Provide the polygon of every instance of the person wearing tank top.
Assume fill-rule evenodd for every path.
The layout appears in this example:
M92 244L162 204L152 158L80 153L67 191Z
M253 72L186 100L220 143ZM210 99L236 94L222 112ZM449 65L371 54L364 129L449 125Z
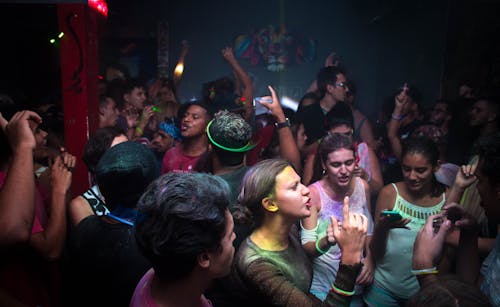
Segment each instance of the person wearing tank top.
M401 166L404 181L390 184L382 189L378 197L375 216L376 224L370 248L375 262L374 282L370 288L366 289L363 296L366 304L370 306L399 306L404 305L408 299L418 292L420 286L415 276L411 273L414 241L419 231L424 224L428 216L439 213L446 200L446 187L437 181L434 174L439 168L438 162L439 152L437 145L431 140L424 138L415 138L407 141L403 146ZM386 217L379 216L383 210L391 210L400 214L402 219L395 221L391 221Z
M321 160L324 172L323 178L309 186L311 194L311 215L302 220L301 242L307 253L313 257L313 277L310 292L323 301L329 292L338 270L341 256L341 252L337 245L327 242L326 237L327 228L330 222L330 217L333 216L340 221L342 220L342 200L347 194L350 198L350 211L368 216L368 222L367 241L372 236L373 224L369 208L370 195L368 183L359 177L354 177L355 160L355 151L352 138L344 134L334 133L324 138L318 150L318 156ZM355 293L349 306L364 306L361 297L362 285L371 283L372 277L372 262L370 257L362 257L364 265L356 284Z

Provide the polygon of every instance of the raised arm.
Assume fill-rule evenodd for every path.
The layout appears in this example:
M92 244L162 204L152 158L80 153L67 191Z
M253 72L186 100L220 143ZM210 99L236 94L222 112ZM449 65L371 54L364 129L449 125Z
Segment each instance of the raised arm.
M52 187L51 196L52 202L50 208L50 213L47 225L43 231L32 235L30 243L39 254L46 259L51 260L55 260L59 258L62 252L66 236L66 208L68 200L68 194L72 179L72 170L74 170L76 158L65 152L56 158L51 169L51 177Z
M401 140L399 134L399 129L401 125L401 121L406 115L407 106L409 97L407 95L405 88L402 92L395 97L395 104L394 109L389 122L387 130L388 138L392 151L398 160L401 160L402 145Z
M451 188L448 192L446 199L446 204L453 203L460 203L461 198L464 191L475 182L477 181L475 174L479 158L476 155L470 162L469 164L461 166L457 173L455 180Z
M253 113L253 103L252 105L253 98L253 94L254 90L252 81L246 71L242 67L239 63L234 55L232 48L228 47L222 49L222 54L224 58L229 64L232 68L233 72L243 87L241 93L241 101L244 112L244 117L247 122L249 121Z
M275 129L278 129L279 144L280 150L280 156L284 159L288 160L295 167L296 171L300 174L302 169L301 157L294 137L293 136L288 120L285 116L277 95L274 89L270 86L267 86L271 93L271 96L266 96L262 98L272 99L271 103L263 101L261 103L263 106L269 109L274 117L277 124Z
M31 229L34 217L35 201L35 189L33 159L33 151L36 146L36 143L32 128L36 127L41 122L41 118L35 113L30 111L23 111L15 114L8 123L0 113L0 124L6 135L13 152L12 162L10 165L9 171L3 185L0 190L0 230L0 246L9 245L28 241L31 233Z

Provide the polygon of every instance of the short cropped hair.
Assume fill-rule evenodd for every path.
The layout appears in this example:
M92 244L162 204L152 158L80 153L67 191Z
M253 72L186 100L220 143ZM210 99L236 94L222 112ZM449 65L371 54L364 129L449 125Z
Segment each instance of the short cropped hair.
M140 216L135 225L135 234L138 245L144 256L151 261L155 274L161 281L172 282L180 279L190 274L196 265L198 256L203 252L221 250L220 242L225 233L227 220L225 213L229 205L229 188L227 183L222 179L216 176L204 173L167 173L156 180L150 185L140 199L137 206Z
M207 131L211 137L212 147L215 153L223 165L232 166L238 165L242 163L246 152L235 152L223 149L217 145L218 144L228 148L236 149L245 147L251 139L252 133L252 128L241 116L225 110L216 113Z
M115 126L116 127L106 127L97 129L87 142L84 148L82 159L87 166L89 172L93 174L98 163L100 159L104 154L106 150L110 148L114 138L121 135L126 135L124 130L119 127Z
M337 81L337 75L340 74L344 74L344 72L341 68L333 66L327 66L329 67L325 67L320 70L317 76L317 84L320 98L321 98L325 95L326 91L327 85L334 85Z

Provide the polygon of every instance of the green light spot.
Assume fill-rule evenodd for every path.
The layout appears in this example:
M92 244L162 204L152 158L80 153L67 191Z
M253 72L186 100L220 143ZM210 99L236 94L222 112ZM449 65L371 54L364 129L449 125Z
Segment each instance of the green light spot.
M64 36L64 32L60 32L58 36L58 38L62 38Z
M48 41L52 44L54 44L55 43L55 39L51 39Z

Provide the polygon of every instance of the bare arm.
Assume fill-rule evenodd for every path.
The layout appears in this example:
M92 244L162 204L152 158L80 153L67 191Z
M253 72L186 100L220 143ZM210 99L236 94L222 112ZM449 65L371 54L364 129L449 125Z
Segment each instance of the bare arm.
M369 158L370 159L369 164L371 175L370 181L368 182L370 189L371 196L372 195L377 195L384 185L382 174L379 161L378 158L373 150L370 146L368 146L368 150Z
M310 186L311 208L311 215L307 217L302 220L302 228L301 237L302 245L307 254L312 257L317 257L322 254L316 249L316 241L321 240L318 242L318 246L321 250L326 251L335 243L333 242L329 242L327 236L320 238L319 239L317 231L318 221L318 214L321 209L321 203L319 194L317 190L314 186Z
M477 155L476 157L472 159L470 164L461 166L461 167L457 173L455 180L451 188L448 192L446 199L447 204L455 203L459 203L461 199L462 195L466 188L472 185L472 184L478 180L474 174L476 170L478 161Z
M57 157L52 167L52 201L48 223L44 231L32 235L30 243L37 252L43 257L49 260L55 260L59 258L62 252L66 235L66 205L68 193L71 183L72 175L71 171L75 165L75 157L64 152L63 157Z
M253 103L252 105L253 97L253 85L252 81L246 71L244 70L236 59L233 52L232 48L227 47L222 50L223 58L229 63L233 71L237 78L241 83L243 87L241 96L242 98L242 105L244 112L244 119L248 122L253 113Z
M295 167L296 171L300 174L302 169L301 156L291 130L289 126L288 127L276 128L274 129L278 129L279 142L280 152L280 156L284 159L288 160ZM269 109L274 117L277 123L282 123L286 121L286 118L276 93L274 89L270 86L267 86L271 93L271 97L267 97L272 99L272 103L268 103L264 101L260 103L265 107Z
M69 205L68 212L70 220L72 226L75 226L79 224L81 220L82 220L88 216L93 215L94 215L94 213L90 207L87 201L81 196L78 196L71 200L71 201Z
M405 111L407 108L408 101L408 97L405 90L395 97L395 106L390 120L388 124L388 139L392 150L397 159L401 161L401 155L402 149L401 140L399 136L399 130L401 123L402 118L406 115Z
M33 159L33 150L36 144L33 132L30 127L30 122L36 127L42 120L36 113L28 111L23 111L15 114L12 118L9 123L0 115L0 123L10 143L13 153L13 157L11 165L3 186L0 190L0 230L0 245L3 246L28 241L31 233L31 229L34 217L35 201L35 189Z

